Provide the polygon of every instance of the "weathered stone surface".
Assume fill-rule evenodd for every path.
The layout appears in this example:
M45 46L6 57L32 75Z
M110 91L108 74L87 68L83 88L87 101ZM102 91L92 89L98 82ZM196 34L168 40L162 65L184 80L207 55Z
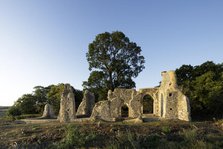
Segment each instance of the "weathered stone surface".
M90 92L87 90L84 92L84 95L82 101L79 106L77 112L76 116L77 115L81 115L90 116L95 105L95 98L94 94Z
M44 109L43 114L41 118L55 118L55 116L52 106L50 104L46 104L44 107Z
M133 96L133 97L129 102L129 108L130 106L129 111L129 116L133 118L141 117L142 115L142 96L143 98L142 94L138 93L137 94Z
M169 72L164 71L161 75L162 75L162 81L160 87L152 88L141 89L137 92L136 90L132 89L124 89L116 88L113 92L108 90L108 100L97 103L94 108L91 116L92 120L97 118L109 121L113 121L115 119L119 119L122 115L122 107L127 105L128 111L128 117L135 118L142 117L143 113L143 99L145 95L150 95L153 99L153 114L156 116L167 119L178 119L188 121L190 121L190 107L189 100L179 89L177 85L177 81L176 76L174 71L167 71Z
M110 105L110 101L98 101L100 102L96 103L91 116L91 119L98 120L96 119L101 119L107 121L113 121L113 118L111 116Z
M157 87L155 88L147 88L141 89L137 92L141 93L142 98L140 99L142 104L140 105L141 107L141 112L143 115L143 100L144 96L149 95L152 97L153 101L153 114L158 115L160 110L159 107L159 96L158 91L159 93L159 88Z
M76 117L75 103L74 88L69 84L65 84L63 94L62 92L60 104L60 109L58 117L58 120L61 122L69 122L75 119Z
M108 121L114 121L119 120L122 116L122 107L127 106L128 108L128 116L134 118L141 116L141 112L140 107L141 109L141 103L140 98L141 100L141 94L137 94L136 90L134 89L123 89L117 88L113 91L115 92L108 91L108 100L97 103L93 110L93 112L91 116L93 118L97 118L95 117Z
M178 119L182 120L189 121L191 120L190 115L190 107L189 100L179 89L177 83L177 79L174 71L169 71L167 72L165 71L161 73L162 77L162 81L160 87L155 91L154 92L150 89L142 89L138 92L140 92L145 95L148 94L152 96L154 101L153 103L154 105L154 110L153 110L155 115L166 119Z

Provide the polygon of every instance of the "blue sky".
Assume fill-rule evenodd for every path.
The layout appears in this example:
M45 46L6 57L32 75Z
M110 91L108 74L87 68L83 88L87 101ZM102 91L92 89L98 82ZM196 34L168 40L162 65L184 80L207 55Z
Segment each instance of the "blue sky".
M122 31L133 41L139 45L146 60L145 69L135 80L137 89L140 88L156 86L161 79L160 72L164 70L173 70L184 64L198 65L208 60L212 60L216 63L223 63L223 0L140 0L113 0L109 1L101 0L19 0L0 0L0 106L12 105L14 101L25 93L31 93L34 86L40 85L45 86L52 84L65 83L69 83L78 89L82 89L82 82L86 80L89 75L88 64L86 60L86 53L88 49L88 44L93 41L96 35L103 32Z

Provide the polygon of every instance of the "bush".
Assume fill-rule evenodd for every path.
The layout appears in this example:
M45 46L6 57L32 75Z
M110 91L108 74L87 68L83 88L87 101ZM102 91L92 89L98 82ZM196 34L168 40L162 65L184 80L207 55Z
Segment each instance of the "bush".
M140 144L138 136L136 134L132 133L129 131L125 131L123 132L119 132L117 138L116 136L116 141L114 141L112 145L108 145L111 146L108 148L139 148Z
M163 131L166 135L167 134L171 132L171 130L170 126L164 126L160 129L162 129L162 133Z
M76 148L83 147L87 147L92 145L94 141L95 140L99 137L100 138L96 133L92 132L82 132L80 126L76 126L76 125L71 124L67 126L65 134L66 134L64 140L63 140L56 145L51 148L55 148L62 149Z
M17 106L13 106L9 108L7 112L7 115L10 116L17 116L21 115L21 111L19 107Z
M160 145L160 141L161 137L160 136L156 134L151 134L153 135L144 136L146 137L141 138L140 143L141 146L139 147L144 148L156 148Z

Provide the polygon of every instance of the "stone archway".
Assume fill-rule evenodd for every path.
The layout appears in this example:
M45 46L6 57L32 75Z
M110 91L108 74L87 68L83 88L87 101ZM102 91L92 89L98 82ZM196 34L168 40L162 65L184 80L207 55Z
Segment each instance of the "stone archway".
M149 114L157 115L158 115L159 108L158 105L159 107L158 100L158 90L159 92L158 88L144 88L146 89L141 89L138 91L142 94L141 103L141 112L142 114L147 113L145 110L145 106L144 108L143 104L147 98L151 99L153 99L147 102L151 103L148 105L150 105L148 110L147 110L148 112L149 113L145 115L149 115L148 114L151 115Z
M148 94L146 94L142 99L142 114L153 114L154 113L153 109L154 110L153 106L154 108L154 99L152 98L153 97Z
M127 105L123 105L121 108L121 116L122 118L126 118L129 117L129 109Z

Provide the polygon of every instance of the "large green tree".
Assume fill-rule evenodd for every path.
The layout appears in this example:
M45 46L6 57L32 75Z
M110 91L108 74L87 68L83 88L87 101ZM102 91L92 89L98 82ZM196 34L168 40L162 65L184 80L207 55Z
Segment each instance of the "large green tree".
M107 32L100 34L98 34L93 42L89 44L88 51L86 55L87 56L87 60L89 64L89 69L91 73L87 81L83 82L84 89L89 89L95 93L99 96L99 100L106 98L106 94L108 90L113 90L118 87L123 88L131 88L135 87L135 83L133 80L133 78L137 77L140 72L145 68L144 65L145 61L143 56L141 54L141 49L135 42L131 42L128 37L126 37L124 33L117 31L111 33Z
M211 61L209 61L197 66L186 65L182 65L178 70L177 68L176 72L178 80L178 84L182 87L183 91L189 98L191 102L192 116L192 117L196 118L219 117L223 117L223 113L222 109L223 105L223 64L216 64Z
M62 84L54 85L50 85L49 87L50 89L47 93L47 99L48 103L52 105L55 113L58 114L59 112L60 107L60 103L61 95L64 89L64 84L60 83Z
M45 105L46 104L48 99L47 98L47 93L50 89L50 87L36 86L32 89L34 89L33 94L33 99L34 97L36 104L35 102L36 106L36 110L38 113L42 113Z

